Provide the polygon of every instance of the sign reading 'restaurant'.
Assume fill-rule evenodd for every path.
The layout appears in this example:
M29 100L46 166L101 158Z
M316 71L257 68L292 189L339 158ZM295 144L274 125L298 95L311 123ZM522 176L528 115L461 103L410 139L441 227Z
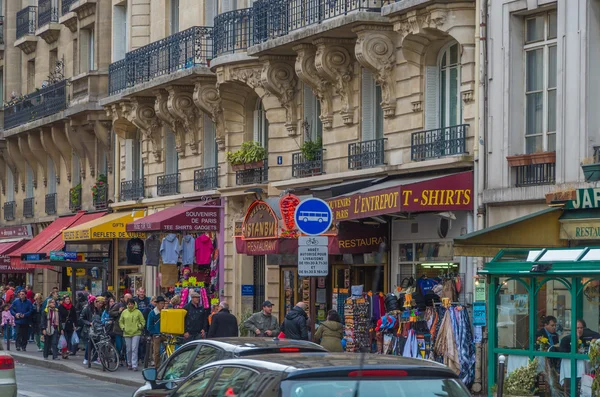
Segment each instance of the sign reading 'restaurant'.
M349 220L400 212L442 211L459 210L472 210L473 184L473 172L465 172L409 184L401 185L365 193L359 193L343 197L333 198L327 201L333 212L335 221Z

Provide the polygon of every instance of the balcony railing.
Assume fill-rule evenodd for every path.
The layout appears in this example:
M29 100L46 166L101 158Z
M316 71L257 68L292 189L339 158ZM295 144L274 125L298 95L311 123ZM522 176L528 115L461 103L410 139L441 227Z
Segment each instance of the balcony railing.
M292 176L296 178L300 178L320 175L324 173L323 162L323 153L325 149L320 149L311 156L305 156L302 152L294 153L292 155Z
M417 161L467 153L466 152L466 143L467 129L468 125L458 125L438 129L416 132L411 134L411 157L412 161Z
M145 195L144 193L145 187L145 179L138 179L134 180L126 181L121 182L120 200L125 201L143 199Z
M384 146L386 138L377 139L348 144L348 169L354 170L371 168L385 164L384 159L385 150Z
M108 208L108 185L105 183L100 184L96 184L96 189L95 194L93 191L93 205L96 210L102 210Z
M4 43L4 16L0 16L0 45L3 45Z
M236 185L241 186L241 185L260 184L268 182L268 162L265 158L263 165L259 167L241 170L236 171Z
M555 174L556 170L555 163L547 163L543 164L533 164L513 167L516 171L516 181L515 186L518 187L554 184L555 182Z
M218 167L214 167L210 168L206 168L200 169L194 171L194 190L199 192L202 191L212 190L218 188Z
M61 11L61 15L64 15L70 12L70 9L71 5L77 1L79 0L62 0Z
M59 15L58 14L58 0L39 0L38 5L38 21L37 25L38 29L44 26L53 22L58 22Z
M253 35L253 19L252 8L240 9L223 13L215 17L214 24L214 49L215 57L238 52L245 52L247 48L254 44Z
M163 175L157 177L157 196L167 196L177 194L179 193L179 173L175 174Z
M34 217L34 204L35 200L34 196L29 198L25 198L23 201L23 214L24 218L30 218Z
M81 186L77 186L75 187L70 189L69 196L69 209L70 211L75 212L81 210L82 206L82 188Z
M66 79L57 83L27 95L20 101L4 108L4 129L9 129L45 117L52 115L66 109L67 105L67 98Z
M45 199L45 213L48 215L53 215L57 213L57 193L49 193L51 194L46 194Z
M357 11L365 11L380 12L383 0L256 0L253 5L253 28L254 44L285 35L295 30L309 26L319 24L323 21Z
M4 220L7 221L11 221L15 219L15 215L16 203L15 201L11 201L9 202L5 202L3 206L4 214Z
M37 7L33 6L29 6L17 12L17 20L16 39L20 39L26 35L34 35L36 30L36 17Z
M125 89L177 71L190 68L199 65L209 66L213 55L213 28L196 26L139 48L126 54L125 58L110 65L109 70L109 96Z

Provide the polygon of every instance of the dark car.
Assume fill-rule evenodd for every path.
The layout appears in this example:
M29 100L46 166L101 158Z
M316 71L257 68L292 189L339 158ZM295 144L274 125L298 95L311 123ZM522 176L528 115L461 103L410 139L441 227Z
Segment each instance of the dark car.
M249 397L411 397L417 395L421 397L470 397L469 393L456 374L445 366L432 361L392 356L366 354L363 359L360 354L334 353L298 353L286 355L267 355L244 359L224 360L207 365L195 371L178 388L173 389L169 397L216 397L226 396Z
M147 382L135 392L133 397L152 397L165 396L170 392L169 388L176 388L190 373L204 365L220 360L256 355L307 352L327 352L324 348L317 344L311 342L272 338L241 337L237 338L204 339L189 342L177 349L159 369L151 368L145 369L142 373Z

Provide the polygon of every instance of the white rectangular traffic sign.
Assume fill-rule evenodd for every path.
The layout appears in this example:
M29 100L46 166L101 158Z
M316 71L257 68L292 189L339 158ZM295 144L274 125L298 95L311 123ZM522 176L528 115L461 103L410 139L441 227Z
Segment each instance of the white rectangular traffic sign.
M298 262L298 275L302 277L313 276L328 276L328 237L302 236L304 237L299 237Z

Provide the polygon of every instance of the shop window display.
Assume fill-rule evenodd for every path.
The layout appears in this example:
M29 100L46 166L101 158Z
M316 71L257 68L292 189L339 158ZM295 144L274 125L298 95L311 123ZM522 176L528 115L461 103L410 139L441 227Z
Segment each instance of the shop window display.
M497 346L510 349L529 349L529 290L526 284L522 280L516 279L507 279L505 278L500 280L500 285L497 294L497 304L496 308L497 318Z

